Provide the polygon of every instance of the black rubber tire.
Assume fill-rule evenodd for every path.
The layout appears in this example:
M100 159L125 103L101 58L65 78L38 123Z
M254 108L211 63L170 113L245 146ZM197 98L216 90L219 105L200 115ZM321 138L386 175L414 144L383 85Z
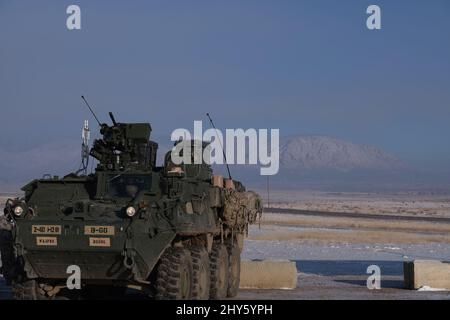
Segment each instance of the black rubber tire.
M30 280L26 279L21 281L19 280L13 280L12 285L12 292L14 300L46 300L48 299L45 295L44 291L38 287L38 284L36 280Z
M157 267L156 276L154 283L154 297L158 300L185 300L192 299L193 277L193 266L190 251L184 248L168 248L162 256Z
M228 280L227 297L235 297L238 292L240 281L241 254L240 249L234 244L228 246L229 262L229 273Z
M197 300L205 300L209 299L210 287L210 262L209 255L205 247L201 246L194 246L190 248L193 265L193 278L192 299Z
M226 298L227 294L228 284L228 278L229 264L228 253L225 245L221 244L214 244L211 253L210 258L211 280L210 294L210 298L218 300Z

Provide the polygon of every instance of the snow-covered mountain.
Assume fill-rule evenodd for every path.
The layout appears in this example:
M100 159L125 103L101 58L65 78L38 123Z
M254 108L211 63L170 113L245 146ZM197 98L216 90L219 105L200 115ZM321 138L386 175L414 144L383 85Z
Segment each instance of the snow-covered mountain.
M393 156L373 146L356 144L335 138L324 136L315 135L311 136L292 136L281 139L280 146L280 167L287 169L298 169L304 171L314 171L321 170L341 172L345 172L355 170L367 170L374 171L383 170L394 171L407 169L407 165Z

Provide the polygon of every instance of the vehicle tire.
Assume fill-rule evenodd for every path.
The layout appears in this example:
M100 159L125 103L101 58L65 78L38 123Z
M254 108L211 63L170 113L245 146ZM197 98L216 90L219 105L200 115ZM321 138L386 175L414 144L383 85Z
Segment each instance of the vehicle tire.
M185 300L192 299L193 277L193 266L190 251L184 248L170 248L165 251L160 260L156 273L156 277L154 285L154 297L158 300Z
M31 280L27 279L19 280L17 279L12 281L12 292L14 300L46 300L48 299L45 294L45 290L40 289L36 280Z
M193 246L191 249L191 254L193 266L193 278L192 299L199 300L205 300L209 299L210 287L210 261L208 253L206 249L202 246Z
M230 297L235 297L238 292L240 281L240 275L241 257L241 253L237 245L231 245L228 247L229 259L229 270L227 296Z
M211 278L210 297L212 299L222 299L226 298L227 294L228 284L228 274L229 264L228 253L225 245L221 244L214 244L211 252L210 259Z

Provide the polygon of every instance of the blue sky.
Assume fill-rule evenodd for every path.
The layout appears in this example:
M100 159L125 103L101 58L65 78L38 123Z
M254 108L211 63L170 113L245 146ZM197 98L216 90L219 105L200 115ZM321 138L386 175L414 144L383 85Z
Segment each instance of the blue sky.
M83 120L90 117L79 96L84 93L102 119L107 121L107 111L113 111L119 121L150 121L156 134L166 134L179 127L192 127L194 120L205 119L204 113L210 112L220 128L280 128L281 135L302 134L325 134L358 143L373 144L421 168L450 171L450 2L446 0L418 1L324 1L91 1L0 1L0 99L2 124L0 128L0 149L17 150L36 145L79 137ZM382 11L382 31L369 31L366 27L366 9L369 4L378 4ZM66 29L66 7L71 4L80 5L82 12L82 30L70 31Z

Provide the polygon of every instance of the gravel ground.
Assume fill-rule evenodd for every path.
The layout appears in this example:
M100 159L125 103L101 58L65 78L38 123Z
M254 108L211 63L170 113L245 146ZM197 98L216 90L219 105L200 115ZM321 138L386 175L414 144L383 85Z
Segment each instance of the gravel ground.
M328 192L289 190L271 190L270 195L270 203L272 207L297 209L315 211L341 212L354 213L394 215L434 217L450 217L450 194L446 193L438 194L418 192L376 193L334 192ZM266 190L259 190L259 193L267 199Z

